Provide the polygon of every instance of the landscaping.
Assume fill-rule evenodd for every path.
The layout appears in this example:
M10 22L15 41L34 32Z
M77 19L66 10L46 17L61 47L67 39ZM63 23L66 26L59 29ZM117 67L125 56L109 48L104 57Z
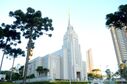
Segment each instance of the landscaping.
M6 82L0 82L0 84L14 84L16 83Z
M68 81L56 81L52 82L48 81L43 81L45 82L39 82L27 83L25 84L70 84L70 82ZM71 82L71 84L90 84L87 82ZM17 83L5 82L0 82L0 84L15 84Z
M70 84L69 80L68 82L66 81L56 81L54 82L40 82L28 83L26 84ZM90 84L87 82L71 82L71 84Z
M89 82L84 82L86 81L82 82L74 82L74 81L70 83L70 81L51 81L53 82L49 81L43 81L45 82L40 82L26 83L27 84L92 84ZM113 84L127 84L127 82L123 81L125 82L118 81L113 83ZM0 82L0 84L16 84L18 83L5 82ZM110 84L111 83L112 84L112 82L107 81L107 83L105 80L104 84ZM21 82L20 84L22 84Z

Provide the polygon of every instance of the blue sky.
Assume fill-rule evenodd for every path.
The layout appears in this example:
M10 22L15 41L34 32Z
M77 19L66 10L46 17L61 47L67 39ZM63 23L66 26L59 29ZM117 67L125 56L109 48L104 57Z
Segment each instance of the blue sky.
M124 4L126 4L127 0L1 0L0 7L1 14L0 15L0 23L4 22L9 23L11 23L12 19L8 16L9 11L14 11L18 9L22 9L25 13L27 7L31 7L35 9L36 10L41 10L42 14L42 17L48 17L52 19L53 23L54 31L52 32L53 36L54 37L50 38L44 35L36 41L36 45L34 50L34 54L33 58L37 57L38 56L43 56L47 54L51 53L62 48L63 41L63 37L67 29L68 19L68 14L70 9L70 18L71 24L78 35L79 39L79 44L80 42L82 55L83 60L86 60L86 51L90 48L92 48L93 52L93 56L94 66L96 68L101 68L103 72L106 68L110 68L114 72L117 68L116 64L116 59L112 41L111 37L110 32L105 25L106 20L105 19L106 14L111 13L115 11L117 11L119 5ZM11 66L12 60L5 59L4 62L3 66L3 70L9 69ZM20 63L23 64L25 58L19 57L17 60L15 65ZM25 39L21 46L24 50L25 49L27 41Z

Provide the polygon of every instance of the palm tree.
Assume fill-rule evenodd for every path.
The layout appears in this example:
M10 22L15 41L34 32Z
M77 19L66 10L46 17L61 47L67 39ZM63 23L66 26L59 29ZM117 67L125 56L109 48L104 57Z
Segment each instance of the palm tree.
M43 71L45 75L46 77L47 75L47 74L49 71L49 69L45 68L44 67Z
M43 70L43 66L38 66L36 70L39 74L39 77L44 71Z

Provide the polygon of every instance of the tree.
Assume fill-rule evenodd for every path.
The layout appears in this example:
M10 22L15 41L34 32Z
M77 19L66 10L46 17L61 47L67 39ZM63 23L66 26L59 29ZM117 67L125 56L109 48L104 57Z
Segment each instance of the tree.
M35 78L35 76L36 75L32 74L28 76L26 77L28 78Z
M106 24L109 28L112 27L120 29L127 31L127 4L123 5L121 5L118 7L118 11L117 11L113 13L107 14L106 17L106 21L107 19ZM119 67L120 72L123 73L123 70L127 69L126 68L124 69L120 69ZM121 75L120 73L121 77L124 77L126 80L127 77L125 76L122 76L122 73ZM127 60L123 60L122 59L123 63L127 61ZM125 74L124 75L127 75L127 73ZM122 72L121 72L121 71L122 71Z
M126 64L123 63L119 65L119 72L121 77L127 80L127 68Z
M23 84L26 84L26 77L28 64L29 56L31 48L33 49L34 47L34 40L35 40L42 35L45 34L51 37L52 35L53 34L48 34L47 31L51 30L52 31L53 31L52 22L52 20L47 17L42 18L41 11L35 11L33 8L29 7L28 6L27 11L25 14L22 10L17 10L13 12L11 10L9 14L11 16L9 17L14 17L15 19L15 21L13 22L16 27L17 28L21 30L23 34L23 35L27 40L28 38L27 50L27 54L26 61L25 65L24 78ZM47 32L45 33L44 33L45 31Z
M10 79L11 82L13 70L14 66L15 58L18 58L16 57L20 55L25 56L24 51L22 51L19 47L18 49L14 48L15 49L12 49L9 53L10 56L14 56L13 57L12 69Z
M10 80L19 80L20 76L19 73L13 72L12 79Z
M4 49L3 52L4 50L1 63L1 68L2 66L3 59L5 54L7 54L12 57L13 57L13 59L12 68L13 68L15 60L16 57L20 55L25 56L25 54L23 53L25 53L22 49L18 48L14 48L17 44L21 43L20 39L21 37L20 36L20 32L17 32L16 27L13 25L11 25L7 24L7 25L4 23L2 23L1 32L3 29L3 34L2 32L3 35L1 39L1 45L0 43L2 49L3 48ZM12 71L11 74L10 79L11 81L12 75ZM5 43L4 41L5 39Z
M11 25L3 23L2 24L0 28L0 49L3 49L3 53L0 67L0 73L1 71L2 65L4 56L5 54L9 54L11 56L17 55L21 55L24 56L24 51L21 49L19 48L17 49L13 47L15 46L20 43L21 43L20 38L20 32L17 31L15 26L13 25Z
M112 75L115 77L119 77L123 78L127 80L127 68L126 64L122 63L119 65L119 69Z
M10 79L11 71L1 71L1 73L6 75L6 78L5 79L9 81L10 81ZM20 77L19 73L15 72L13 72L12 79L13 80L19 80L20 78Z
M39 76L44 73L44 76L47 76L47 74L49 71L49 69L45 68L42 67L44 66L38 66L36 70L39 74Z
M101 70L99 69L93 69L92 72L88 73L88 79L91 79L89 80L96 78L102 78Z
M102 78L101 70L99 69L93 69L92 72L94 76L94 78Z
M92 73L88 73L88 80L93 80L94 78L94 74L91 72Z
M47 74L49 71L49 69L45 68L44 67L43 72L45 75L46 77L47 75Z
M44 72L43 67L44 66L38 66L36 70L39 74L39 76Z
M22 79L23 78L24 66L21 66L19 69L20 78Z
M4 79L9 80L10 80L10 71L1 71L1 74L5 74L6 76L6 78Z
M110 69L106 69L106 71L105 71L107 75L107 79L111 79L112 76L110 75L112 75Z
M106 21L107 19L106 24L108 27L114 26L113 27L121 29L123 28L127 29L127 4L123 5L121 5L118 7L118 11L117 11L113 13L111 13L106 15Z

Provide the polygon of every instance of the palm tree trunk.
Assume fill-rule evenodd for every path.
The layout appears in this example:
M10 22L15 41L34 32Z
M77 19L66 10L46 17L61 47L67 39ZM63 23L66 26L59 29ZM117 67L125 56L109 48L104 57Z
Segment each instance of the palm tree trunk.
M12 81L12 80L13 68L15 60L15 58L14 56L12 65L11 70L12 68L10 76L10 81Z
M0 74L1 72L2 66L5 53L6 45L8 41L7 39L6 41L5 48L4 48L2 57L0 67Z

